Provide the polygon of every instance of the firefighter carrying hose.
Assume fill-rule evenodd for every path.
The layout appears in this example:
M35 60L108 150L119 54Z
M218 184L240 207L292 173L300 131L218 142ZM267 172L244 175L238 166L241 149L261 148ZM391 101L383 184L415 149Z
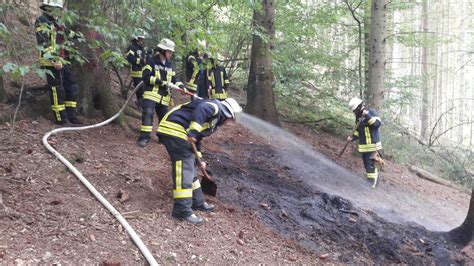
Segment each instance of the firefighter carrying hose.
M42 15L35 21L35 28L37 43L40 50L40 56L39 60L41 68L50 71L47 75L47 81L50 88L50 95L52 110L54 114L55 120L58 124L65 125L69 123L76 124L81 124L81 122L77 117L77 107L78 87L74 80L71 70L69 54L64 45L68 38L74 38L75 33L66 29L64 25L60 25L58 21L63 9L63 0L43 0L40 7L43 11Z
M226 71L224 67L218 64L218 60L214 58L209 59L211 66L208 72L208 78L210 85L210 99L218 99L223 100L228 97L227 90L228 86L230 83ZM218 59L220 56L218 54Z
M131 64L131 75L133 82L135 88L142 80L142 69L145 65L146 59L145 61L146 55L145 51L143 47L146 35L143 30L138 30L135 34L132 39L130 44L127 49L126 56L127 61ZM143 95L144 91L142 87L136 91L136 104L138 108L142 108L141 107L143 100Z
M236 118L242 109L235 99L228 97L225 101L213 100L197 100L177 106L167 113L160 123L158 128L158 132L161 141L164 145L171 159L172 163L173 194L174 202L172 213L172 217L179 220L184 220L197 225L202 223L203 219L194 214L193 210L209 212L214 210L214 206L205 202L199 179L198 179L195 167L195 156L190 142L196 143L197 149L200 150L201 140L216 131L219 126L223 125L228 121ZM205 168L205 164L203 161L200 167ZM199 151L197 156L201 156Z
M358 127L354 130L354 134L352 136L348 136L347 141L354 141L358 140L358 150L362 155L363 162L367 173L367 180L372 183L372 188L376 187L379 175L377 167L375 163L376 161L384 163L380 156L380 150L382 149L382 145L380 137L379 129L381 125L381 120L377 112L373 108L368 108L362 100L358 98L352 98L349 102L349 106L355 115Z
M161 40L157 47L157 51L151 59L143 69L142 77L144 84L144 90L142 108L142 123L140 136L138 140L138 144L140 147L144 147L149 143L151 134L154 114L156 112L159 122L168 111L168 107L171 100L171 94L164 82L171 82L178 86L185 91L184 84L178 80L172 64L170 60L175 50L175 43L167 38Z

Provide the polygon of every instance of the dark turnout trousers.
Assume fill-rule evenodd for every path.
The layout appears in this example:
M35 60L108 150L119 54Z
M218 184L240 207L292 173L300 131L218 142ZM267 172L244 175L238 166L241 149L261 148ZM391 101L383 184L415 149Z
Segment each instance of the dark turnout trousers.
M145 98L142 102L142 120L141 131L140 135L139 140L145 140L149 141L152 130L154 115L156 113L158 117L158 124L160 121L168 111L168 106Z
M47 73L47 81L50 88L50 97L52 109L55 119L56 123L66 123L70 120L74 120L77 119L77 114L76 110L77 106L78 87L74 80L72 74L70 65L64 65L61 70L57 70L53 67L44 67L53 73L52 76Z
M170 156L172 164L173 196L174 200L174 204L172 212L172 216L179 218L185 218L193 214L192 207L202 206L204 203L204 197L199 180L196 173L195 162L195 158L190 143L182 139L168 136L161 135L160 138L167 151Z
M374 182L376 182L378 178L378 170L375 165L375 161L372 156L373 152L365 152L367 153L362 153L362 155L364 166L366 170L368 180L369 179L373 179Z

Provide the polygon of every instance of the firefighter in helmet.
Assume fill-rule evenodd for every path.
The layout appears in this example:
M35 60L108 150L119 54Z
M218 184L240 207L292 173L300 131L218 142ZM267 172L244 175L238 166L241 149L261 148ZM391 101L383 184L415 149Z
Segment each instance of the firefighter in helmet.
M225 69L223 66L219 65L218 61L214 58L210 58L210 68L208 72L208 78L210 86L210 99L218 99L223 100L227 98L228 96L227 90L230 83ZM223 59L219 53L216 57L220 60Z
M171 101L171 95L166 83L173 83L185 91L184 84L177 79L171 60L173 53L175 50L175 43L171 40L166 38L161 40L157 47L155 54L153 56L143 69L142 76L144 83L144 90L142 108L142 123L140 136L138 140L138 144L140 147L144 147L149 143L152 130L154 112L158 115L158 123L168 111L168 107Z
M197 40L197 48L187 56L185 65L186 69L186 85L187 89L201 97L203 96L198 94L203 89L200 87L206 87L204 77L205 73L204 72L203 58L206 54L207 44L205 40Z
M236 100L232 98L228 98L222 101L201 99L189 102L176 107L166 114L159 124L158 131L161 140L170 156L172 163L173 192L174 204L172 212L172 217L179 220L184 220L197 225L202 223L203 219L194 214L193 210L209 212L214 210L214 206L205 202L204 197L198 177L195 168L195 157L190 142L194 142L198 150L200 150L201 140L216 131L219 126L224 125L227 121L236 119L242 109ZM203 161L201 167L205 168L205 164ZM200 151L197 156L201 156Z
M379 129L381 125L381 120L377 112L373 109L367 107L365 103L361 99L356 97L351 99L348 105L355 115L357 128L355 130L353 135L347 138L348 141L358 141L358 150L362 155L363 162L367 173L367 180L372 183L372 188L375 188L377 184L379 175L377 167L375 163L380 157L380 151L382 148Z
M131 75L133 82L135 88L142 80L142 69L145 65L146 60L146 53L144 49L144 43L146 35L143 30L138 30L134 35L132 39L130 44L127 49L126 56L127 61L131 64ZM136 91L136 105L140 108L143 101L143 86Z
M66 29L64 25L60 24L58 20L63 10L63 0L43 0L40 6L42 10L42 14L35 22L35 29L37 42L40 52L40 56L39 60L41 68L50 71L47 74L47 80L50 92L51 105L55 120L59 124L64 125L69 123L76 124L81 123L77 116L77 107L78 87L74 79L71 71L69 54L65 45L67 38L74 39L75 33Z

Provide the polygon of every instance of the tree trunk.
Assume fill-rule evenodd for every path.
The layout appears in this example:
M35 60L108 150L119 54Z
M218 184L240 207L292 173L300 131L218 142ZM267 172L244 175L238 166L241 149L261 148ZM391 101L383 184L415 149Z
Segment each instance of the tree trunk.
M474 187L473 185L472 192L468 212L463 224L449 232L449 234L453 239L455 241L464 245L468 244L472 239L474 228Z
M252 42L250 70L248 81L247 100L246 112L274 124L279 126L280 124L275 104L275 97L273 92L274 76L272 66L272 52L274 48L273 44L275 33L274 23L275 15L275 0L262 0L263 6L263 10L254 10L253 21L255 27L264 29L267 37L265 41L258 35L254 33Z
M382 115L382 107L384 99L384 85L385 63L385 47L386 25L386 20L387 0L373 0L372 4L371 13L370 38L369 65L369 83L367 99L370 106L378 110Z
M88 44L104 38L95 31L82 25L88 25L83 21L87 20L91 6L93 6L94 0L85 0L83 1L69 1L69 8L78 12L82 20L75 30L77 30L84 34L87 43L78 44L78 48L82 55L90 61L82 65L74 65L74 71L76 82L79 87L79 101L81 114L90 117L97 115L98 111L102 112L103 116L108 118L113 115L119 110L118 97L112 93L110 82L110 71L106 69L105 64L100 58L101 48L96 48L92 49ZM123 117L119 117L119 124L123 122Z
M8 102L8 96L4 88L3 78L4 77L0 76L0 103L4 103Z
M429 94L430 92L428 84L429 79L428 70L428 50L427 46L428 22L428 0L423 0L422 7L422 21L423 41L424 39L422 50L421 63L422 85L422 99L421 122L421 130L420 134L422 139L426 141L427 129L429 121Z
M369 87L369 64L370 42L370 20L371 16L370 12L371 8L371 0L369 0L364 3L364 17L363 21L364 27L364 89L363 94L361 91L360 95L361 99L364 99L367 94L367 91Z

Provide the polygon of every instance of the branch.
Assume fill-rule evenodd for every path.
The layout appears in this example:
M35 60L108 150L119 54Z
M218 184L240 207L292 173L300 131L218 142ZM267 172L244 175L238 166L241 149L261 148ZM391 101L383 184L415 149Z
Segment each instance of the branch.
M12 128L11 126L10 135L11 137L14 129L14 125L16 118L18 112L20 107L21 103L22 96L25 83L25 77L22 77L22 85L20 91L19 99L18 100L18 104L15 110L13 118L11 122Z
M121 90L120 88L120 90L122 94L123 96L125 91L126 93L126 88L124 87L124 83L120 75L118 70L115 65L111 62L109 60L109 64L113 67L112 68L119 80ZM125 92L125 96L126 98L126 94Z
M330 117L326 117L328 118L324 118L316 120L299 121L285 120L281 120L284 122L288 123L305 124L314 124L312 123L316 124L323 121L327 120L331 120L334 118Z
M437 126L441 120L443 116L453 110L453 107L452 107L445 112L440 115L435 123L435 124L432 129L430 135L428 143L428 146L430 146L432 145L434 141L432 141L432 138L434 134L435 130L437 127ZM436 139L438 139L437 137Z

